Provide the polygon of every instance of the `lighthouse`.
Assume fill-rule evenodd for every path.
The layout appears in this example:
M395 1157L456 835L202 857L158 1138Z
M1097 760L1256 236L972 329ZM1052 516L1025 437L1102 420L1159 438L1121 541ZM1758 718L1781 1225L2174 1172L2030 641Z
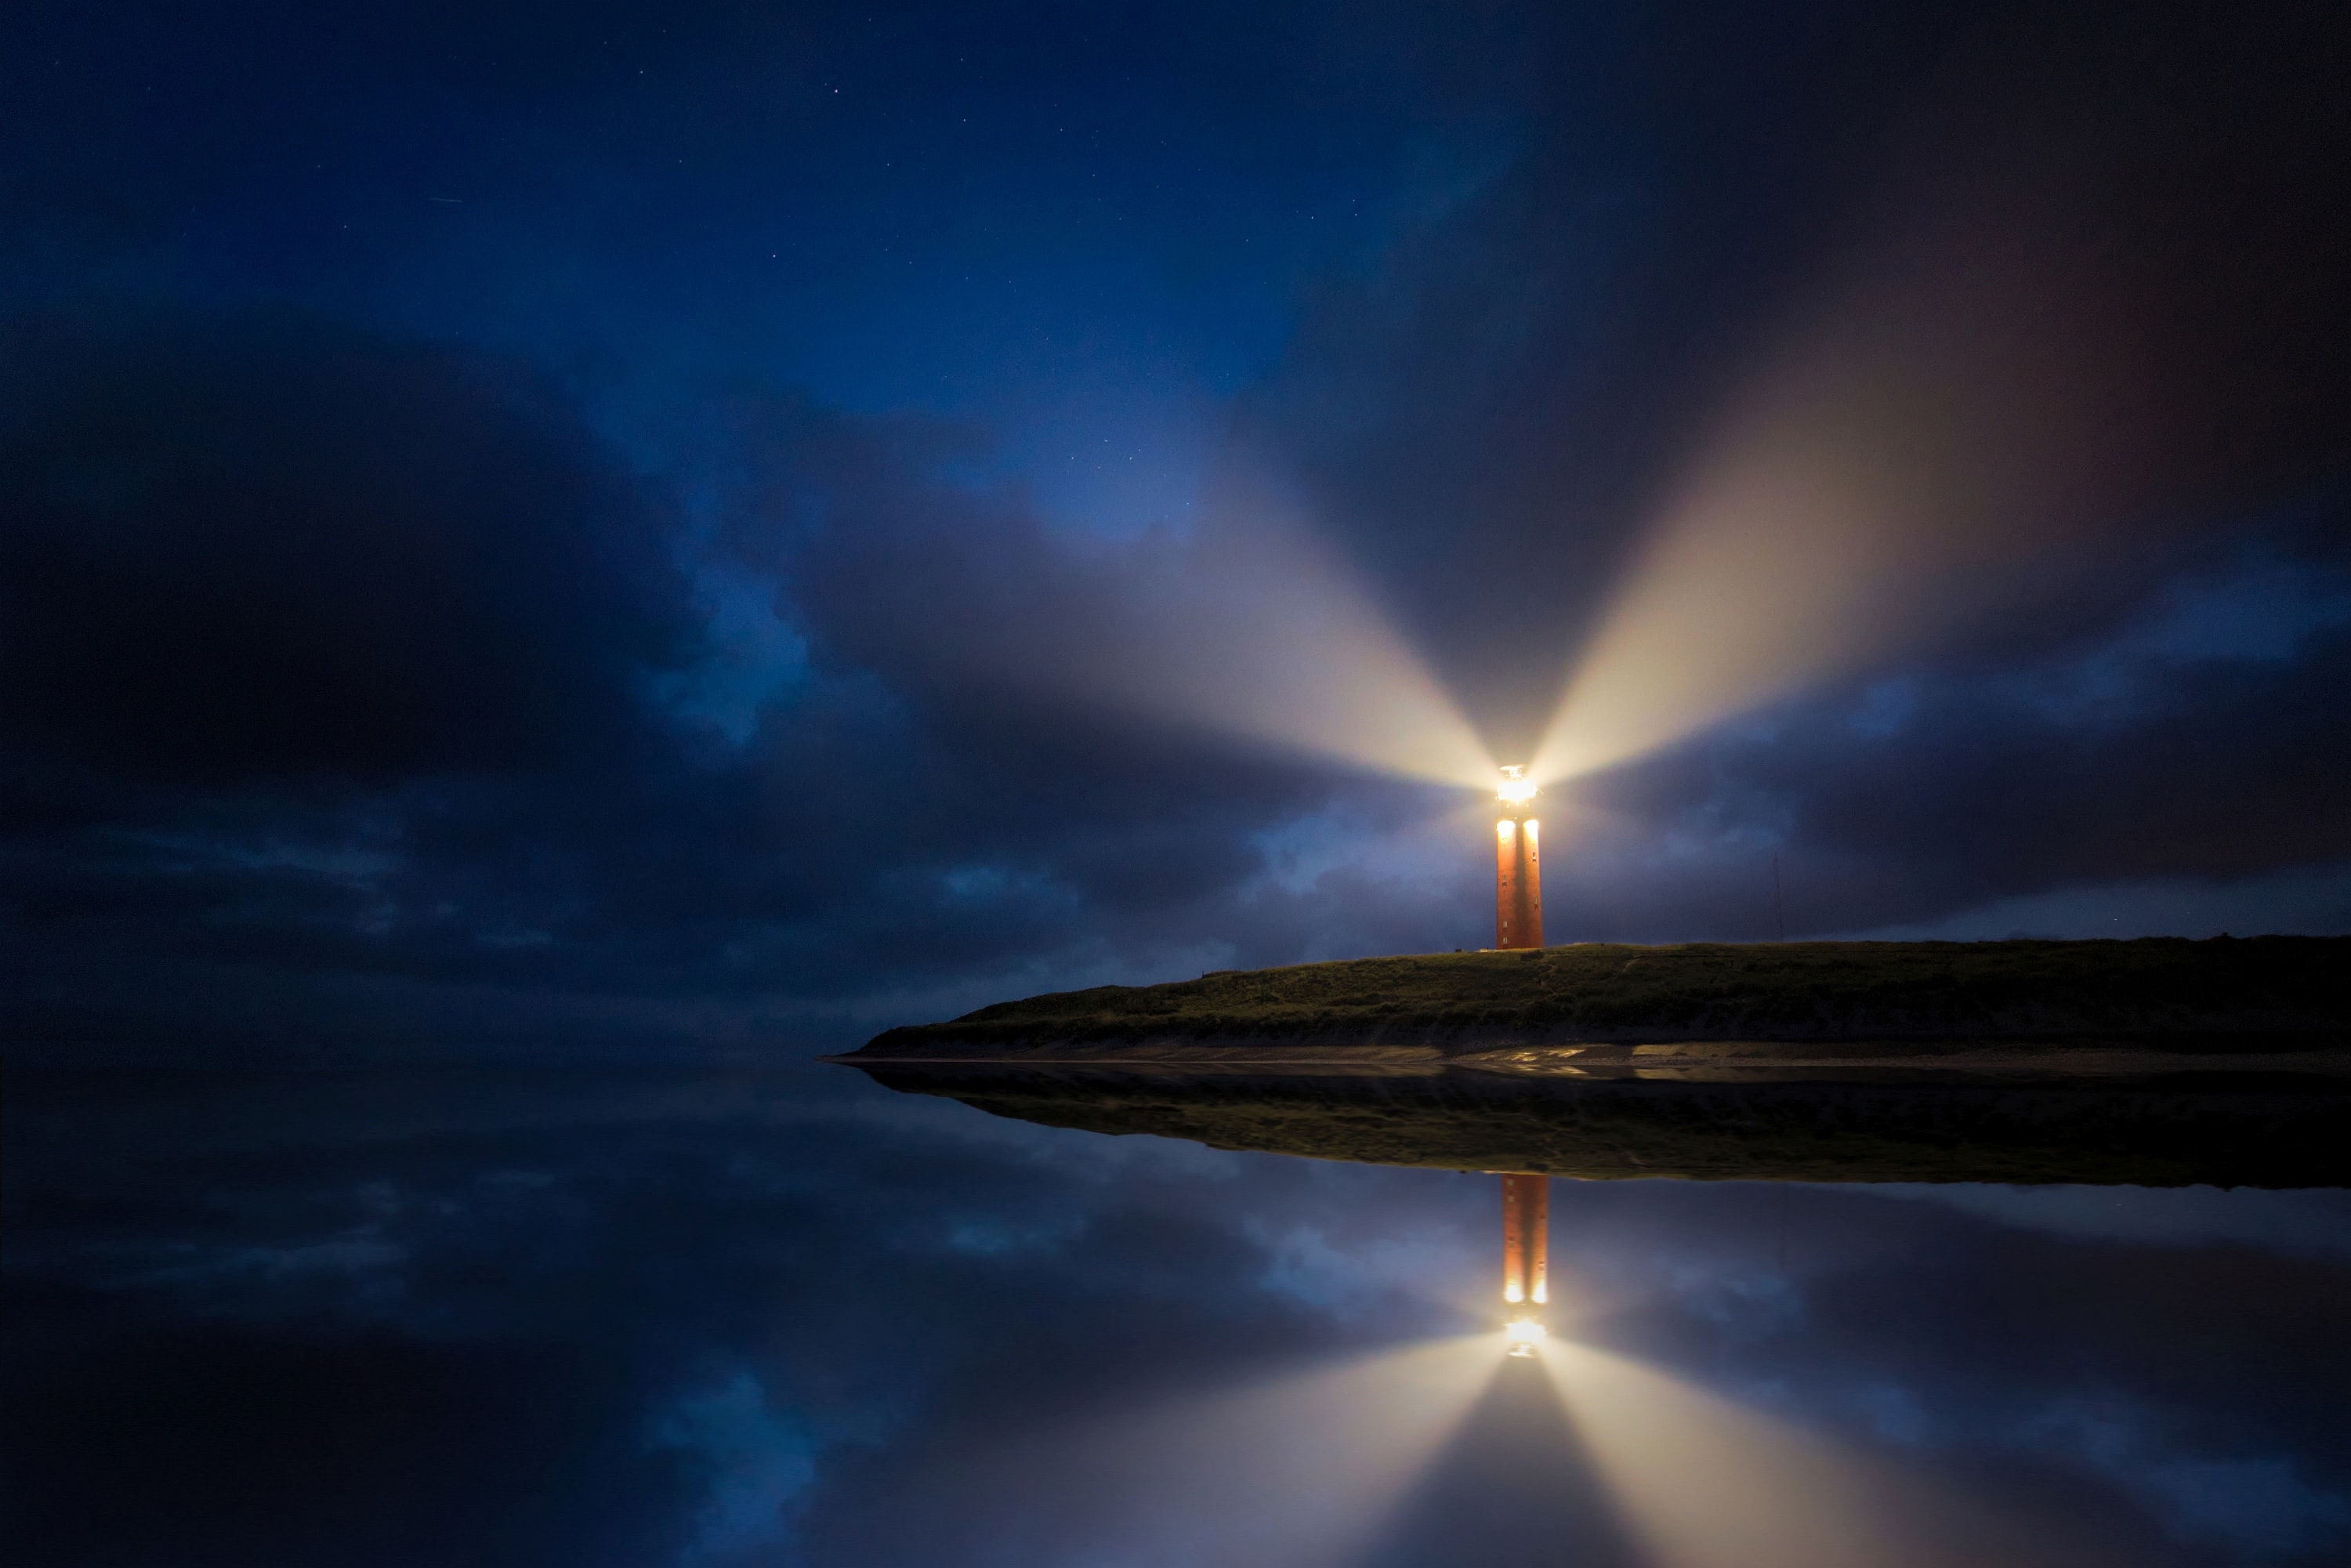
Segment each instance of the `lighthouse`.
M1548 1176L1535 1174L1502 1174L1503 1299L1510 1316L1504 1331L1513 1356L1531 1356L1546 1333L1541 1312L1547 1300ZM1539 949L1543 946L1540 873L1540 830L1533 805L1538 789L1522 767L1503 767L1497 793L1497 949Z
M1541 901L1539 823L1533 813L1537 787L1526 778L1524 767L1505 767L1498 791L1497 856L1497 949L1540 949L1543 944Z

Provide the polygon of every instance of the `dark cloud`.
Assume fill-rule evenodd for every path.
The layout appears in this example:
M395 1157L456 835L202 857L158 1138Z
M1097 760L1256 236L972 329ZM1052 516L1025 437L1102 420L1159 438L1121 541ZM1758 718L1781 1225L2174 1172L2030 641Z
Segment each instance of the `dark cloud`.
M0 587L1 723L20 750L123 776L228 784L322 777L368 780L545 768L625 744L630 684L680 661L691 632L653 502L589 435L554 392L503 366L310 319L248 316L211 321L17 323L0 350L9 371L0 396Z
M713 729L693 695L713 668L685 578L696 546L670 492L631 474L549 385L484 357L277 314L158 318L105 329L41 320L16 329L4 534L15 918L38 962L24 1032L171 1032L173 1010L248 1012L243 973L278 972L289 984L278 1032L315 1021L301 988L347 977L341 1029L378 981L666 997L851 994L1061 954L1115 964L1134 948L1234 942L1231 894L1264 864L1250 835L1322 798L1310 775L1107 711L1072 711L991 683L957 653L1022 623L1082 658L1085 623L1067 614L1085 577L1012 497L977 492L942 474L960 451L914 427L768 400L733 413L745 460L733 568L755 570L810 652L747 702L739 737ZM1238 936L1285 955L1311 936L1265 918ZM407 1004L360 1031L415 1026ZM126 966L145 977L133 993L107 995Z

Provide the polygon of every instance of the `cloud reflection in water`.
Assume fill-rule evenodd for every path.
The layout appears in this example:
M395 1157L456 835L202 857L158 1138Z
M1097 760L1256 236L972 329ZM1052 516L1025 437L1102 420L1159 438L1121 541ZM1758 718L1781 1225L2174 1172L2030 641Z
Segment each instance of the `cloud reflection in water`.
M847 1074L449 1073L162 1077L10 1074L5 1141L7 1560L25 1563L287 1565L789 1563L819 1568L1261 1562L1462 1568L1571 1556L1587 1568L1710 1568L1730 1548L1935 1568L2022 1521L2049 1564L2185 1568L2339 1562L2351 1456L2339 1416L2351 1387L2337 1326L2351 1310L2341 1196L2112 1190L2116 1221L2100 1232L2098 1206L1921 1202L1918 1194L1687 1183L1562 1184L1553 1201L1558 1395L1492 1335L1492 1177L1345 1166L1032 1127L873 1091ZM1282 1260L1313 1237L1311 1290Z

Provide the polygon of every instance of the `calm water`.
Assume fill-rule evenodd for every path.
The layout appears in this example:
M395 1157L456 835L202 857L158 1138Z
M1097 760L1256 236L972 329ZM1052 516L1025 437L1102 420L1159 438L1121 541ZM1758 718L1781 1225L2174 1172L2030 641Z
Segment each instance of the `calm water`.
M1545 1360L1506 1362L1495 1340L1496 1196L1490 1177L1334 1165L1036 1127L814 1067L768 1073L440 1071L255 1075L10 1073L5 1102L7 1562L16 1564L1078 1565L1646 1563L1708 1568L1978 1563L2144 1565L2351 1563L2351 1193L1554 1183L1551 1244L1561 1338Z

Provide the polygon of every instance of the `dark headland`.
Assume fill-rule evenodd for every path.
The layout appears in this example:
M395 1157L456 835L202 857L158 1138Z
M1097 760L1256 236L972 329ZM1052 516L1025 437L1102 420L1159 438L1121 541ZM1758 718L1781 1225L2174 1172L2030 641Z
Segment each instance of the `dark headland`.
M2351 1186L2351 938L1571 946L1315 964L1139 988L1099 988L988 1007L948 1022L890 1030L842 1060L900 1092L946 1096L998 1114L1055 1126L1191 1139L1209 1145L1358 1162L1594 1178Z
M1926 1061L1971 1051L2130 1051L2240 1057L2351 1049L2351 937L2222 937L2207 940L1871 942L1647 946L1608 944L1362 959L1205 975L1193 980L1143 987L1101 987L997 1004L945 1022L892 1029L843 1061L1395 1064L1499 1056L1547 1061L1855 1058Z

